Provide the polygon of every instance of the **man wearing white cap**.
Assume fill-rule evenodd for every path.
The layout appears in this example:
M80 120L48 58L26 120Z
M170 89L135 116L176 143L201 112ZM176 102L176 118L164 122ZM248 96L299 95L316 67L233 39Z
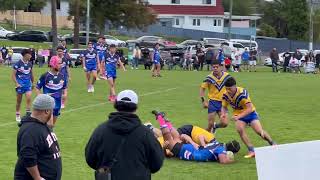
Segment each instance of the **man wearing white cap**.
M62 172L62 163L60 155L60 150L56 134L51 131L48 127L47 124L53 115L53 110L55 106L55 100L51 96L44 94L39 94L33 102L33 108L31 116L26 116L22 119L21 124L17 138L17 150L18 158L15 169L14 176L14 180L60 180Z
M95 173L96 177L116 179L145 180L151 180L151 173L157 172L163 164L164 154L159 143L151 131L141 123L140 119L135 113L137 109L138 101L138 96L133 90L126 90L119 93L114 106L117 111L110 114L107 122L104 122L95 129L85 149L85 153L87 164L96 171Z

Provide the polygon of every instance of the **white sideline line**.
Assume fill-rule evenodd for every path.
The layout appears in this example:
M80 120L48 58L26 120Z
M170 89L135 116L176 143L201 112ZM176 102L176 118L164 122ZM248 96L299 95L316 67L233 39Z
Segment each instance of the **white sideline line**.
M101 103L93 104L85 106L84 106L77 108L72 109L65 111L61 112L63 113L61 114L68 113L76 111L90 108L103 105L108 103L110 102L105 102ZM165 92L167 92L178 89L178 87L174 87L176 88L171 88L164 90L160 90L152 92L147 93L140 95L140 97L147 96L151 95L158 94ZM8 123L0 124L0 127L11 126L9 125L17 124L17 122L10 122Z

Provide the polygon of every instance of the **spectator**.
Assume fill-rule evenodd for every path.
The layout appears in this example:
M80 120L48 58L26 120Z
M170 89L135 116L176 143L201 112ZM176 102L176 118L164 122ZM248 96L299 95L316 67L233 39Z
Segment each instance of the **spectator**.
M284 60L283 67L283 71L285 72L289 71L288 70L289 63L292 57L291 53L290 53L288 49L283 55Z
M30 63L32 64L32 68L34 64L36 59L36 51L33 46L34 45L30 45L30 48L29 48L31 52L31 56Z
M236 72L241 72L241 56L242 56L239 49L237 49L235 53L235 69L234 67L235 71Z
M1 53L4 64L6 61L7 56L8 52L8 49L5 47L7 46L3 46L1 49Z
M43 53L43 50L41 45L38 50L37 57L38 64L40 68L42 67L45 62L45 58L42 53Z
M9 46L8 51L8 66L11 66L12 62L12 59L14 51L13 50L11 46Z
M250 56L249 52L247 48L244 49L246 50L242 53L241 58L243 62L244 67L244 71L245 70L249 72L249 62Z
M144 64L145 70L151 70L152 64L152 60L151 62L152 56L151 58L152 54L147 48L144 50L144 53L142 53L142 57L144 61Z
M151 180L151 173L155 173L161 168L164 158L164 154L159 143L151 131L141 123L139 117L135 114L138 102L138 97L136 93L131 90L126 90L119 93L117 97L117 100L114 106L117 111L110 114L108 121L103 123L96 128L91 137L85 149L86 162L92 169L96 170L96 177L106 177L111 176L111 179L124 180Z
M312 60L311 62L311 59L309 55L305 55L304 71L306 73L313 73L317 72L315 70L315 64Z
M257 59L257 55L258 53L256 49L257 48L253 48L250 52L250 59L249 66L250 64L250 69L251 73L252 71L256 72Z
M310 61L314 62L314 55L313 50L310 50L309 54L308 55Z
M291 58L290 63L289 61L289 66L292 71L292 72L296 73L294 72L301 73L300 67L299 60L298 60L295 58Z
M184 55L183 70L188 70L190 71L192 66L191 65L193 61L192 58L192 54L189 48L185 53Z
M230 71L231 65L232 63L229 57L226 57L224 61L225 61L225 65L226 71Z
M299 62L301 60L303 56L302 53L301 53L299 48L297 48L293 56L293 58L297 59Z
M212 62L215 58L215 56L214 49L210 46L209 46L207 51L205 55L205 58L207 66L207 71L210 71L211 70Z
M196 53L196 57L199 64L200 69L202 72L204 63L205 55L205 54L201 47L201 45L198 45L197 48Z
M318 74L320 70L320 53L317 53L315 57L316 65L317 70L318 68Z
M275 49L274 47L270 53L270 58L272 62L272 68L273 72L281 72L277 70L279 69L277 68L279 59L279 55L276 48Z
M56 134L48 128L47 123L52 117L53 109L55 106L55 102L53 98L48 95L42 94L37 96L33 102L33 108L31 116L26 116L22 119L20 128L18 133L17 140L17 149L18 159L15 167L14 176L14 180L60 180L62 173L62 164L60 154L60 150Z
M133 50L133 54L132 69L136 68L134 69L138 69L139 62L141 58L141 50L138 44L136 44L135 48Z

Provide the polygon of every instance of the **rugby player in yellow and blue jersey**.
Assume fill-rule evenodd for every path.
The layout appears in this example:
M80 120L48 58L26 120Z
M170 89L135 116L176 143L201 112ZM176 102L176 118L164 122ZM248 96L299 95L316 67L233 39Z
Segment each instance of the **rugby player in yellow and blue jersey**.
M226 92L223 96L221 116L221 119L224 119L225 122L227 122L228 106L230 105L233 110L233 115L232 119L236 122L236 128L242 140L248 148L249 152L244 158L251 158L255 156L253 144L250 141L245 131L246 125L250 125L254 131L271 145L276 145L274 141L273 141L268 133L263 129L261 124L259 120L259 117L246 89L236 86L236 80L232 77L227 79L225 83L226 88Z
M217 115L221 116L220 115L222 104L222 98L224 93L226 92L225 85L226 80L231 77L228 73L224 72L223 71L223 67L219 61L218 60L214 60L212 64L212 73L207 76L203 82L200 87L200 97L204 108L208 108L208 124L207 131L211 132L215 132L216 127L217 128L223 128L227 126L227 122L225 122L221 119L220 123L215 123L215 116ZM208 89L208 102L204 99L206 89Z

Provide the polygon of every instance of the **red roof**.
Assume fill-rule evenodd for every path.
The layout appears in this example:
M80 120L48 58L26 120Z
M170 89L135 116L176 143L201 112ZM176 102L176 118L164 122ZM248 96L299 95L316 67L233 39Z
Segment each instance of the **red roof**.
M218 4L219 0L218 2L217 0L217 6L206 6L182 5L150 5L149 7L153 9L156 14L168 14L187 15L224 15L224 11L223 6Z

